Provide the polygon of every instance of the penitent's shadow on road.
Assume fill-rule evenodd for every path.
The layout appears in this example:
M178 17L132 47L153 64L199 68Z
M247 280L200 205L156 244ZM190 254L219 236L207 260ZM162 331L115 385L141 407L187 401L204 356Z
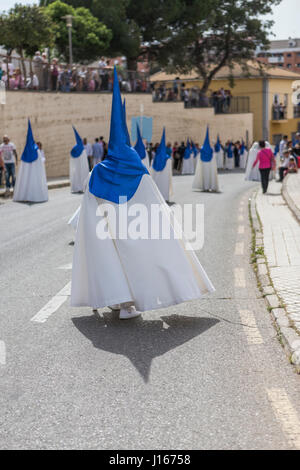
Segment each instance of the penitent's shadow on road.
M146 313L144 318L139 317L135 319L124 321L119 321L117 313L105 312L101 316L95 315L72 318L73 323L78 330L87 338L91 341L94 347L109 352L126 356L138 371L143 378L145 382L148 382L152 360L156 357L160 356L178 347L203 333L220 321L213 318L181 316L177 315L163 316L158 320L147 320Z

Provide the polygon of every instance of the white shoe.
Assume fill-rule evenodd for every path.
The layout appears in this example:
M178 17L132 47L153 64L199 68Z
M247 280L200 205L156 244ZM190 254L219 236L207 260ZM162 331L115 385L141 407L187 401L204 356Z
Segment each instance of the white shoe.
M109 308L113 311L119 311L121 307L120 308L120 304L115 304L107 307Z
M137 317L141 315L141 312L137 311L135 307L133 306L130 307L126 309L122 308L121 308L120 312L119 319L123 320L130 319Z

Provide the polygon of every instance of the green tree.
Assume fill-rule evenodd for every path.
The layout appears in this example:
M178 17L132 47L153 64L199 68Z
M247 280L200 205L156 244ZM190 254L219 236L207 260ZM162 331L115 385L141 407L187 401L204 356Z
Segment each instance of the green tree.
M274 5L279 4L281 0L214 0L212 9L210 4L210 10L204 21L200 3L206 4L207 0L201 0L193 2L187 0L182 2L183 8L182 14L172 26L172 34L164 46L158 49L158 59L161 65L172 71L186 73L195 69L203 80L202 92L206 93L213 78L222 67L228 66L231 71L235 63L241 64L245 71L247 71L247 61L254 57L255 50L258 45L267 46L269 42L268 37L273 21L264 21L263 16L270 13ZM230 73L229 78L233 79Z
M24 64L24 56L28 56L32 57L37 50L43 47L48 47L52 45L53 39L53 26L49 18L42 9L35 5L33 6L16 4L12 9L0 16L0 44L4 46L7 50L9 55L15 50L20 54L22 63L24 76L26 76L26 72Z
M65 19L61 18L67 15L73 15L72 38L74 61L85 63L96 59L107 51L112 37L112 33L105 24L101 23L87 8L81 7L76 8L57 0L44 8L45 13L48 15L54 25L54 38L55 46L59 54L66 60L68 59L68 32Z

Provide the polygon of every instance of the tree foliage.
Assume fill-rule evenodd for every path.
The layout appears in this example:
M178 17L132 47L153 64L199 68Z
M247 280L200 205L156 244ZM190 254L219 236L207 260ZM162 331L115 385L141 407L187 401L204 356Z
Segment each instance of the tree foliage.
M187 0L182 2L185 6L183 15L173 24L172 34L164 46L158 50L158 59L160 64L170 70L180 72L198 71L199 75L203 80L202 92L206 92L212 79L222 67L227 66L232 69L235 63L241 64L247 71L247 61L253 58L255 50L258 45L268 46L268 35L273 22L264 20L263 16L271 12L274 5L278 4L282 0L213 0L213 7L208 2L209 12L204 18L201 11L201 3L205 4L203 0L192 2Z
M130 67L141 54L147 54L150 60L154 60L162 67L180 73L196 70L203 81L203 92L207 91L211 80L222 67L227 66L232 69L234 63L239 63L246 69L247 60L253 58L256 47L260 44L265 47L268 43L268 35L272 22L263 20L265 15L271 13L273 5L279 4L281 0L129 0L64 0L73 6L86 5L97 18L104 22L112 31L113 36L107 53L112 56L119 54L126 55ZM54 0L41 0L48 4Z
M63 17L66 15L73 15L72 35L73 53L74 61L85 63L96 59L103 54L107 52L112 37L112 33L106 25L100 22L97 18L93 16L89 9L82 7L75 8L72 6L57 0L44 8L45 12L51 20L54 26L54 32L55 46L59 54L66 60L68 59L68 32L65 19Z
M32 6L16 4L15 7L0 16L0 44L4 46L10 54L14 48L23 58L24 55L33 56L36 51L43 47L51 47L54 38L53 35L52 23L42 9L35 5Z

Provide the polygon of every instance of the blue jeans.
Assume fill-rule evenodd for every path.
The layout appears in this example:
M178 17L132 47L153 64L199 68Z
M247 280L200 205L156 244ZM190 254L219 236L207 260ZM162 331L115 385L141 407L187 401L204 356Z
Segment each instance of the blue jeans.
M6 188L14 187L15 185L15 164L13 163L5 163L6 173ZM10 178L11 176L12 183L10 183Z

